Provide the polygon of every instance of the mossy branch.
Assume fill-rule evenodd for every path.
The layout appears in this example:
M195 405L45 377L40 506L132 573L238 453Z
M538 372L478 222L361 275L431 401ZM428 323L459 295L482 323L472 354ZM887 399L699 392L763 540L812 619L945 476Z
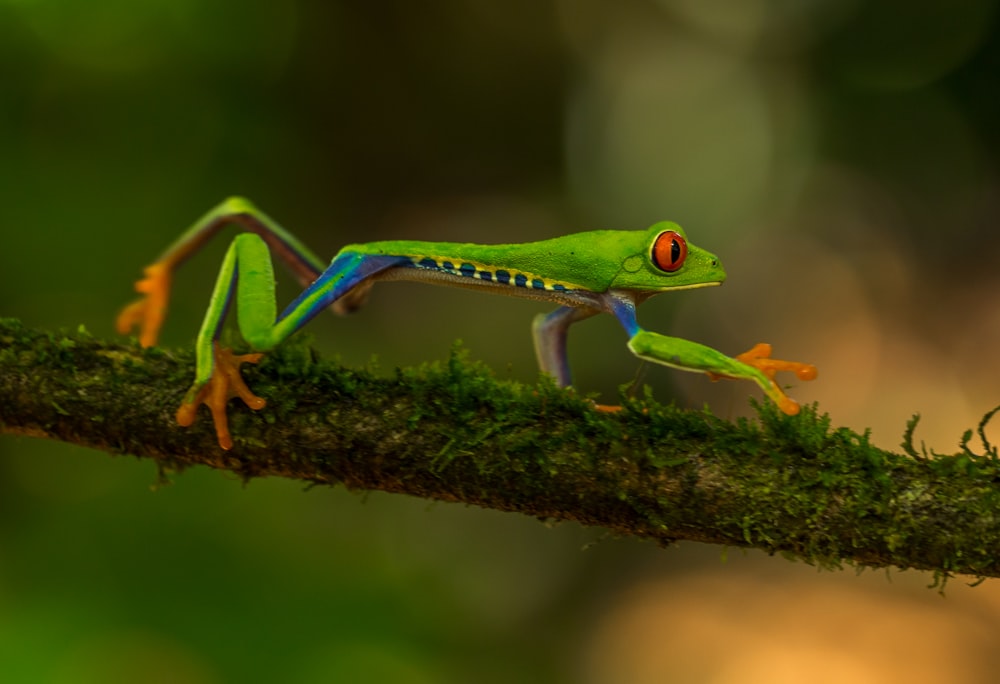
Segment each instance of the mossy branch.
M399 371L391 378L318 361L303 344L289 344L243 372L251 386L270 403L257 413L234 402L229 412L236 445L229 453L218 448L207 412L191 429L178 428L172 417L194 371L190 351L142 350L133 343L99 341L85 333L58 335L30 330L10 320L0 321L0 432L61 440L109 452L155 459L167 473L198 463L248 477L275 476L461 502L553 520L572 520L663 543L688 540L785 553L815 564L929 569L942 578L954 573L1000 577L1000 466L989 443L979 455L969 447L968 432L955 456L922 455L907 438L903 455L877 449L862 435L831 425L811 408L791 419L763 405L759 421L726 422L710 414L657 405L650 401L632 402L620 414L598 414L584 401L545 382L534 388L498 380L458 352L446 363Z

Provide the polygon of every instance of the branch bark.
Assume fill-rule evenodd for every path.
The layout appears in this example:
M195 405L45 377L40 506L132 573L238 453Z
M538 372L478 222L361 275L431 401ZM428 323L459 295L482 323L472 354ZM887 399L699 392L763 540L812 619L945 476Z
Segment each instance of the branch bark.
M84 332L68 335L31 330L12 320L0 320L0 432L61 440L113 453L155 459L166 473L199 464L251 477L276 476L359 489L375 489L522 513L548 520L571 520L667 544L687 540L780 552L815 564L928 569L942 579L953 573L1000 577L1000 466L987 444L983 456L969 450L950 456L894 453L874 448L865 435L830 427L828 419L809 408L793 419L761 406L759 421L727 422L709 414L635 401L618 414L595 413L587 402L546 382L532 388L499 380L457 352L446 363L399 371L390 378L318 361L304 344L289 344L243 372L250 386L270 403L255 413L234 401L229 414L236 446L228 453L219 448L206 410L191 429L178 428L172 417L193 375L193 354L99 340Z

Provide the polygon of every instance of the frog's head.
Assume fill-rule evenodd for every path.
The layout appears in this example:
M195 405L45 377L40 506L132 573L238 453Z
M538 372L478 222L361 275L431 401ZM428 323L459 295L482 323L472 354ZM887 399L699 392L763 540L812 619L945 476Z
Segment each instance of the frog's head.
M715 285L720 285L725 279L726 275L718 257L688 242L683 229L675 223L664 221L653 225L641 235L641 243L635 243L634 252L623 260L622 267L613 280L611 288L653 293Z

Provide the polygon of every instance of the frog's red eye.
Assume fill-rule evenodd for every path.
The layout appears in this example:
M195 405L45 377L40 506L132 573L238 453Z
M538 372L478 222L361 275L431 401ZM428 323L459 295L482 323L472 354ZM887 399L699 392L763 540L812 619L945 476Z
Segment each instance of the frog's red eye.
M687 245L685 239L675 231L664 231L657 236L652 246L651 258L655 266L664 272L674 272L681 268L687 256Z

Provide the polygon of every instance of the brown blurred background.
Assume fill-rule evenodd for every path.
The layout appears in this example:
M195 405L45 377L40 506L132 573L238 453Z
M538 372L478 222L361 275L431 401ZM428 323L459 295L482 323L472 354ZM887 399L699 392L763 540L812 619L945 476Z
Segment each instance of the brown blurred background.
M913 412L924 416L916 437L945 452L1000 398L1000 276L998 272L1000 57L997 3L720 0L333 2L254 3L231 0L0 0L0 314L50 329L78 327L106 337L141 268L196 217L229 194L244 193L324 256L348 242L399 238L518 243L593 228L642 228L665 218L684 224L692 241L722 256L730 277L724 288L665 295L639 310L643 326L736 352L768 340L780 356L817 363L821 377L790 392L893 449ZM0 680L41 682L323 682L988 682L999 665L1000 589L952 582L943 601L919 573L823 573L779 558L691 545L664 550L567 525L549 529L530 519L377 494L365 497L274 481L240 484L208 470L189 471L157 491L154 465L53 444L8 438L0 441ZM536 379L528 324L542 305L462 291L391 283L352 318L320 318L308 327L323 354L386 369L445 357L457 337L502 378ZM753 388L636 364L615 321L606 316L574 326L570 345L577 386L609 398L637 375L663 400L745 416ZM163 345L191 345L225 245L223 239L181 272ZM296 294L286 276L281 297Z

